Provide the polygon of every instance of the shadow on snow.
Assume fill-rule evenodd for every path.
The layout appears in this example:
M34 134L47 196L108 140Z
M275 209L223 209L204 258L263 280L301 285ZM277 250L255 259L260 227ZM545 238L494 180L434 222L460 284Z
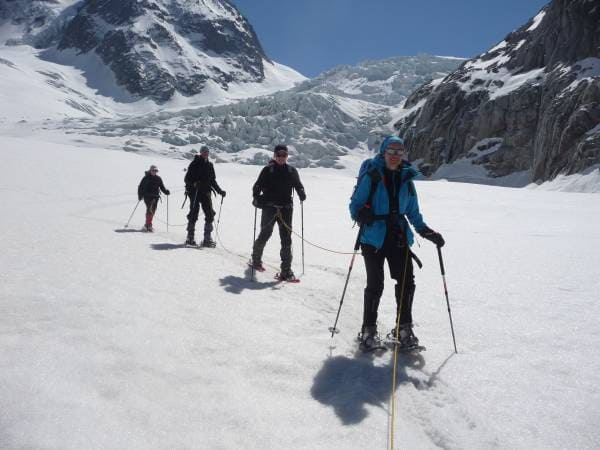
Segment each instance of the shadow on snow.
M120 229L114 229L114 232L119 233L126 233L139 232L141 233L146 231L142 229L128 228L122 228Z
M245 290L260 290L270 288L274 288L281 282L278 280L267 282L260 282L252 279L252 268L248 267L244 273L244 277L241 277L230 275L220 279L221 286L223 286L225 291L236 294L240 294Z
M367 354L357 351L355 357L337 356L326 359L322 368L315 376L311 392L314 399L325 405L331 406L344 425L351 425L359 423L367 417L368 413L366 408L367 404L385 408L390 399L393 364L393 350L385 353L390 355L390 362L383 366L374 366L374 361L377 356L372 354ZM409 382L413 384L416 389L422 390L431 388L435 382L440 372L452 355L447 358L434 373L429 374L422 370L426 364L422 354L404 354L398 353L398 358L396 376L396 389L399 385ZM417 376L412 376L407 373L408 368L418 370L428 377L427 381Z
M183 243L179 244L167 243L154 243L150 245L153 250L172 250L176 249L189 248L197 250L201 249L199 247L189 246Z

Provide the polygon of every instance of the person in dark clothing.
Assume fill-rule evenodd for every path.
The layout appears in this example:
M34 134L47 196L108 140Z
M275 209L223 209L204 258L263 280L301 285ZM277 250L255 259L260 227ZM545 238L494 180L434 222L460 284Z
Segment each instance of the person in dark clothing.
M387 259L391 277L396 281L395 292L397 311L395 326L390 333L390 338L397 339L403 348L417 348L419 342L413 331L412 307L415 290L415 286L412 260L414 256L410 249L413 242L413 235L408 223L409 221L419 234L439 247L443 246L445 242L441 234L430 229L425 223L420 212L413 178L419 173L407 162L402 159L405 154L404 142L400 137L390 136L382 142L379 154L370 160L365 161L364 176L360 178L351 200L350 207L351 217L362 225L360 241L367 274L367 285L364 291L363 325L359 334L362 349L376 348L381 345L377 329L377 313L384 286L384 263Z
M288 148L284 145L277 145L274 150L274 157L260 173L258 178L253 187L253 205L262 210L261 219L261 230L258 237L254 243L253 248L251 265L258 270L264 270L262 262L262 255L266 244L272 234L275 221L278 223L281 246L280 254L281 260L281 272L277 275L280 279L290 281L295 280L295 275L291 269L292 257L292 248L291 231L293 212L293 205L292 192L296 191L301 202L307 198L297 170L293 167L287 164Z
M158 169L155 165L151 165L149 170L145 172L145 175L142 179L138 187L138 198L141 202L142 198L146 206L146 220L144 229L149 232L153 232L152 220L157 208L161 190L165 195L170 195L170 191L166 189L160 176L158 176Z
M215 247L215 243L212 239L211 234L213 230L213 223L215 215L213 208L211 195L213 191L225 198L226 192L220 188L216 180L216 176L213 164L209 160L209 150L207 146L202 146L199 155L196 155L189 165L184 179L186 188L185 191L190 200L190 210L188 216L187 234L186 245L196 245L195 238L195 225L198 219L200 205L205 216L204 237L201 243L202 247Z

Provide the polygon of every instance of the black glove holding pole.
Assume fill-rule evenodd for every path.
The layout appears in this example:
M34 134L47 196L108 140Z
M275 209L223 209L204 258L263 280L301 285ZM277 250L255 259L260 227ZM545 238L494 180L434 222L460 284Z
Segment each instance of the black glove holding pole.
M441 234L427 227L417 231L420 236L434 243L437 247L441 248L445 245L445 241Z

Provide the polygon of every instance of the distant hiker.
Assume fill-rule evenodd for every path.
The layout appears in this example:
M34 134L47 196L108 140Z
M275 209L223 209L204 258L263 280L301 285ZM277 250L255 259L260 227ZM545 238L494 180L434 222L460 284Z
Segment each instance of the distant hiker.
M261 230L253 246L251 266L260 271L264 271L262 257L265 246L272 234L275 221L278 223L281 246L280 254L281 260L281 271L276 275L279 279L287 281L295 281L296 278L291 268L292 258L292 247L291 232L288 227L292 228L293 207L292 190L295 189L301 202L307 198L297 170L293 167L287 164L288 152L287 146L279 144L275 147L273 159L262 170L253 187L253 206L262 209L261 220Z
M159 189L166 195L170 195L170 191L166 189L161 178L158 174L159 171L156 165L151 165L148 171L147 170L138 187L138 198L141 202L142 198L146 205L146 221L144 227L144 231L153 232L152 220L157 208L158 203L160 196Z
M202 146L198 155L197 154L189 165L184 179L185 183L185 192L190 200L190 211L187 217L188 221L186 245L196 245L195 238L195 225L198 219L200 204L205 217L204 236L201 246L206 247L215 247L215 243L212 239L211 234L213 230L213 223L215 215L212 205L212 200L211 195L213 191L225 198L226 192L220 188L217 182L213 164L209 160L209 150L207 146Z
M382 346L377 330L378 307L384 286L384 261L387 260L392 279L396 280L395 295L397 306L396 324L387 338L400 343L401 348L418 348L418 340L413 331L412 307L415 287L412 258L416 258L410 249L413 242L413 234L408 224L408 221L423 238L429 240L441 248L445 243L442 236L428 227L425 223L420 212L413 178L419 174L403 157L406 153L403 139L392 135L383 140L378 155L364 162L359 173L359 178L350 203L350 214L362 227L360 242L366 269L367 283L364 293L363 323L359 337L361 348L367 350ZM396 336L396 329L399 324L399 336Z

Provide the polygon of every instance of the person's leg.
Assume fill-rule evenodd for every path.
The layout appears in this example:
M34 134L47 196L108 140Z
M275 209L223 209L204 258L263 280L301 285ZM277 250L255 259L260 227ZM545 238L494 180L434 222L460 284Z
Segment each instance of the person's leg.
M188 221L187 230L188 233L186 242L190 244L194 244L195 242L194 235L195 237L195 225L197 221L199 212L200 204L200 198L198 192L195 190L190 199L190 210L187 216Z
M396 281L395 292L397 307L397 320L400 319L400 324L405 324L412 323L412 307L415 287L412 258L411 259L409 247L405 246L388 253L388 261L391 277Z
M395 287L395 293L397 308L396 320L392 334L395 337L396 324L399 324L399 334L398 338L403 346L409 347L418 345L419 341L413 332L413 327L412 308L415 290L414 273L412 260L409 248L406 246L395 251L388 260L391 274L397 283Z
M215 215L215 211L213 210L212 203L211 193L210 192L200 195L201 199L201 204L203 212L205 217L204 234L204 242L212 242L211 234L213 230L213 224Z
M152 228L152 223L153 215L155 210L154 203L155 199L151 197L144 197L144 202L146 206L145 225L146 230L150 231Z
M275 220L276 220L276 209L272 207L263 207L261 214L260 233L253 246L252 258L252 262L256 264L262 262L262 255L266 244L272 234Z
M378 314L378 309L384 286L384 273L383 269L384 255L373 246L362 244L361 247L366 270L367 280L367 284L364 290L364 297L363 320L362 327L363 331L368 327L376 327Z
M279 232L281 244L280 256L281 260L281 273L283 277L292 273L291 269L292 259L292 242L291 233L293 213L293 208L285 208L281 210L283 224L280 218L278 221Z

